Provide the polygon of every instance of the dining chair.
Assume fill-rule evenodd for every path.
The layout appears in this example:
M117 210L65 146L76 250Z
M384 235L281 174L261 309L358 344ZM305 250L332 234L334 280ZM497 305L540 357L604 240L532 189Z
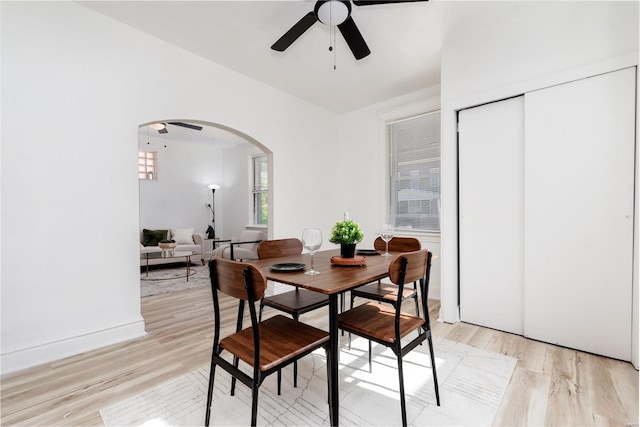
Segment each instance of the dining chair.
M399 386L403 426L407 426L402 357L426 340L428 340L436 400L438 407L440 402L435 360L430 322L427 306L428 284L428 279L430 272L432 253L426 250L397 254L391 261L388 272L391 282L399 287L398 295L402 293L405 283L418 280L423 288L421 301L423 308L424 317L410 315L401 311L401 300L397 299L389 304L379 304L371 302L358 306L338 315L338 324L339 328L390 348L396 355L398 364ZM400 340L415 330L419 332L418 336L407 343L403 345Z
M379 279L378 282L361 286L351 290L351 301L350 308L353 308L355 298L357 297L384 302L393 302L398 298L399 292L398 286L391 283L382 283ZM407 237L393 237L389 242L389 250L393 252L411 252L421 250L421 245L418 239ZM413 289L408 289L404 288L401 294L403 300L410 298L414 298L416 315L420 317L417 281L413 283ZM374 248L379 251L384 251L386 247L386 243L379 237L374 242Z
M402 297L401 302L409 298L414 298L416 316L420 317L419 303L418 284L423 279L413 282L413 289L409 288L404 288L400 294L397 284L389 283L383 283L380 279L376 283L364 285L351 290L350 308L353 308L355 298L358 297L377 301L383 303L396 303L399 293ZM393 237L389 242L389 249L393 252L411 252L421 250L421 245L418 239L410 237ZM386 251L386 244L382 238L378 237L374 242L374 248L379 251ZM371 340L369 340L368 353L369 369L370 373L372 369L372 349ZM351 334L348 339L350 350L351 342Z
M329 305L329 296L296 287L293 290L266 297L261 300L260 307L259 320L261 320L264 307L270 307L289 314L297 321L301 315L310 311ZM289 238L288 239L268 240L263 241L258 245L257 252L259 259L273 258L301 254L303 249L303 244L298 238ZM294 374L293 385L297 388L297 361L293 363ZM280 394L280 385L278 388L278 394Z
M209 264L214 310L214 334L205 418L205 425L209 426L216 366L220 367L232 375L232 381L239 380L251 389L252 401L251 408L251 425L256 426L259 388L266 377L321 347L325 349L328 359L329 334L321 330L281 315L280 314L259 323L255 304L264 297L267 281L260 271L250 264L215 257ZM239 300L239 312L236 332L220 340L221 309L219 299L219 292ZM242 322L245 302L249 307L251 326L242 330ZM241 360L252 367L252 373L248 374L239 369L237 359ZM235 357L232 364L220 355L225 350Z

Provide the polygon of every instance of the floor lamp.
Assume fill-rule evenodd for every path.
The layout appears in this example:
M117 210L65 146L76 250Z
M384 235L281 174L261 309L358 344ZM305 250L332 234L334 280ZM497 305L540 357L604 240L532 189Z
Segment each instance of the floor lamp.
M211 184L207 187L212 190L212 203L208 205L212 213L212 224L206 229L207 238L216 240L215 229L215 191L221 187L216 184Z

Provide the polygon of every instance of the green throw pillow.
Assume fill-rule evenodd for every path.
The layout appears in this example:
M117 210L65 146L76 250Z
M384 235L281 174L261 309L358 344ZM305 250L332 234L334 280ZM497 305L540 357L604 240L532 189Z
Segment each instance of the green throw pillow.
M168 230L155 230L143 229L143 246L157 246L160 241L167 238Z

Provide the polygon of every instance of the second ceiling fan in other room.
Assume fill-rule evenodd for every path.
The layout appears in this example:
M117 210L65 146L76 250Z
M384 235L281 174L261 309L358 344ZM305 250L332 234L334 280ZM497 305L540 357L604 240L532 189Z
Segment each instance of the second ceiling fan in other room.
M318 0L315 5L313 11L306 14L290 29L277 41L271 47L271 49L282 52L284 51L314 24L318 21L324 24L332 26L337 26L354 56L358 60L368 56L371 52L351 15L352 6L350 0ZM360 6L428 1L429 0L353 0L353 5Z
M201 126L191 124L182 122L161 122L157 123L154 123L149 126L159 132L157 133L164 134L168 133L167 125L171 125L178 126L194 130L200 131L204 128Z

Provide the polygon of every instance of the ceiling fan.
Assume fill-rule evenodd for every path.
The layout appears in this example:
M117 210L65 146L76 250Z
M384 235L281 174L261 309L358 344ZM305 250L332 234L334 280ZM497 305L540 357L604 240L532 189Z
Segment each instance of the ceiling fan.
M204 128L201 126L191 124L182 122L159 122L149 125L152 129L157 130L160 134L164 134L168 133L167 125L171 125L178 126L194 130L200 131Z
M331 26L336 25L341 33L356 59L359 60L369 55L370 51L356 24L351 16L351 2L348 0L318 0L315 5L313 11L306 14L276 42L270 48L280 52L284 51L317 21ZM353 0L354 5L358 6L429 1L427 0Z

